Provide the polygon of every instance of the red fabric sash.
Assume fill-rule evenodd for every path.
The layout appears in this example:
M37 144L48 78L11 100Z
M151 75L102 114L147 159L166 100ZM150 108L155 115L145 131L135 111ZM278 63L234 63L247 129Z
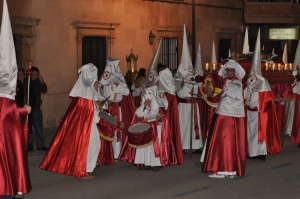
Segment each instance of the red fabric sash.
M108 112L118 121L120 121L120 110L119 112L120 103L118 102L114 102L110 104L109 104L108 108ZM116 129L117 131L117 142L120 142L121 140L121 131L118 127L117 129L117 126L114 126L113 129L113 134Z
M200 139L199 129L198 120L198 110L197 112L198 108L197 106L198 102L198 99L186 98L179 98L179 102L182 103L192 103L193 100L193 111L194 125L195 135L196 135L195 139L198 140Z

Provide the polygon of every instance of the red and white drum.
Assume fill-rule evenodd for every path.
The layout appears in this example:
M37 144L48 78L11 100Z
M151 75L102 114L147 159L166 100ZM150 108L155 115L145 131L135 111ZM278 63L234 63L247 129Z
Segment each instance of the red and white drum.
M108 113L102 110L99 111L99 116L102 118L97 125L97 126L99 133L100 137L108 141L112 142L114 139L114 130L118 124L117 120L111 115Z
M152 128L150 124L143 122L138 122L140 123L136 123L130 126L128 130L128 138L129 146L133 148L142 148L150 145L153 144L154 140L154 136Z

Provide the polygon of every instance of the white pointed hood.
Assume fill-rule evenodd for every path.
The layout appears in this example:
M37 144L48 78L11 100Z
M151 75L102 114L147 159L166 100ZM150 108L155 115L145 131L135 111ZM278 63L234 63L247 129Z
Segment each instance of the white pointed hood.
M216 54L215 45L213 40L212 49L211 63L212 64L217 63Z
M287 43L285 43L284 50L283 51L282 60L284 64L288 64L288 60L287 49Z
M271 89L271 88L268 81L262 76L261 65L261 59L260 54L261 56L260 43L260 30L259 28L255 46L254 55L252 61L252 65L250 70L250 74L247 81L248 87L250 89L256 92L270 91Z
M231 58L231 50L229 48L228 57L229 58Z
M160 72L158 76L158 92L166 92L171 94L175 94L175 82L172 73L169 69L170 68L166 68Z
M203 70L201 56L201 51L200 42L199 44L197 53L196 57L195 66L194 70L195 68L195 75L203 76L203 72L204 74Z
M6 0L4 0L3 3L3 11L1 28L0 41L0 97L3 97L8 98L14 100L15 98L16 93L17 73L17 64L16 59L15 48L13 40L13 36L11 26L8 9Z
M117 59L109 58L108 57L106 66L102 75L99 83L102 85L109 85L114 83L118 83L123 85L126 86L127 86L125 79L119 67L119 60Z
M176 84L178 83L182 84L181 83L187 75L191 75L195 72L193 72L193 67L189 50L187 40L185 24L184 26L183 35L183 39L182 52L180 64L179 64L177 72L174 77L175 79Z
M243 48L242 54L249 54L250 50L248 49L250 49L249 44L248 32L248 28L246 27L245 31L245 35L244 39Z
M76 83L75 84L69 95L72 97L81 97L87 99L93 100L94 98L94 93L96 92L94 88L94 83L98 80L98 76L97 74L98 70L96 66L95 67L92 63L88 63L90 64L83 65L78 71L79 76Z
M296 76L298 72L296 67L299 66L300 68L300 40L299 38L298 44L295 55L293 66L294 66L293 75Z
M161 47L162 39L161 39L155 53L153 57L150 65L148 71L148 77L149 83L148 81L149 86L155 84L157 80L157 66L159 57L161 53Z

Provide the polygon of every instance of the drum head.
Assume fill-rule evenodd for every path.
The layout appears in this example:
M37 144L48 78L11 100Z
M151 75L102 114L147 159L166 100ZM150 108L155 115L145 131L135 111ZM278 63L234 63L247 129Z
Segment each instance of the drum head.
M104 120L111 124L116 125L118 125L118 123L116 119L111 115L108 113L104 111L100 110L99 113L103 116Z
M146 123L136 123L129 127L128 131L131 133L142 133L150 129L151 125L150 127L150 124Z

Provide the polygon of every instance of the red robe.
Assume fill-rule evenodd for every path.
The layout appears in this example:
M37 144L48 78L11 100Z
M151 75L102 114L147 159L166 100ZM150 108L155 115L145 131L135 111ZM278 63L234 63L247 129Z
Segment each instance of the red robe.
M100 139L100 149L97 161L98 164L105 165L113 165L115 164L114 155L112 144L114 137L115 126L114 125L109 123L106 121L101 119L97 125L98 131L99 129Z
M28 161L27 145L28 133L28 128L26 122L27 110L24 108L18 108L17 104L13 100L6 98L0 97L0 195L10 195L15 196L19 192L26 193L30 192L31 188L31 183L29 174Z
M94 106L92 100L86 99L79 97L75 97L72 101L49 148L40 166L40 168L46 170L50 171L54 173L58 173L66 175L71 175L80 178L86 176L87 155L90 136L91 130L94 114Z
M246 152L246 126L244 117L235 117L227 116L219 114L214 114L207 138L207 149L206 153L202 173L211 172L216 173L222 171L232 172L236 171L238 176L242 176L245 174Z
M180 164L180 163L177 157L181 157L175 153L177 152L175 151L179 149L179 147L175 148L174 139L181 142L179 136L179 141L178 138L174 135L172 135L171 126L169 123L169 119L167 117L167 112L164 110L160 108L159 113L162 117L161 138L161 142L159 145L157 139L154 140L154 149L156 154L159 154L160 159L162 166L166 166L171 165ZM125 162L130 162L128 163L134 164L135 155L136 149L129 146L128 136L127 135L124 144L120 153L119 159ZM139 118L135 115L132 121L132 125L143 120L142 118ZM151 125L155 132L158 124L157 122L151 122ZM183 156L182 158L181 163L182 165L183 163ZM182 149L180 150L181 154L182 154ZM157 135L153 137L157 138ZM181 145L180 143L180 147L181 149Z
M104 139L104 136L100 136L100 149L98 158L97 162L98 164L107 165L113 165L115 164L113 148L112 143L114 135L114 133L117 128L117 127L103 120L99 120L101 121L97 124L100 134L104 134L108 137ZM129 126L133 117L134 111L133 99L132 101L131 93L127 96L123 96L122 100L118 103L121 107L122 113L122 120L124 123L124 128L122 131L122 141L123 145L124 145L128 130ZM119 114L118 107L114 108L111 108L109 112L112 116Z
M167 154L169 154L169 159L166 163L166 165L173 165L178 164L180 165L184 163L184 159L182 150L181 137L180 132L179 119L178 104L176 96L168 93L165 93L166 97L168 101L168 108L166 111L166 115L165 120L168 121L170 130L164 134L163 133L164 132L165 132L164 128L162 128L162 138L166 139L167 137L171 137L172 139L172 146L173 144L175 150L175 154L170 153L172 152L170 151L166 151ZM165 122L163 122L163 124L168 124ZM167 126L165 129L168 129ZM164 143L163 140L162 143Z
M258 119L258 142L260 142L265 141L266 143L267 148L267 152L272 155L281 153L281 144L279 130L277 118L276 107L274 100L273 92L271 91L266 91L262 92L259 92L259 110L260 108Z
M294 113L293 126L291 136L291 141L296 144L300 144L300 113L300 95L298 94L293 94L294 100L295 111Z

